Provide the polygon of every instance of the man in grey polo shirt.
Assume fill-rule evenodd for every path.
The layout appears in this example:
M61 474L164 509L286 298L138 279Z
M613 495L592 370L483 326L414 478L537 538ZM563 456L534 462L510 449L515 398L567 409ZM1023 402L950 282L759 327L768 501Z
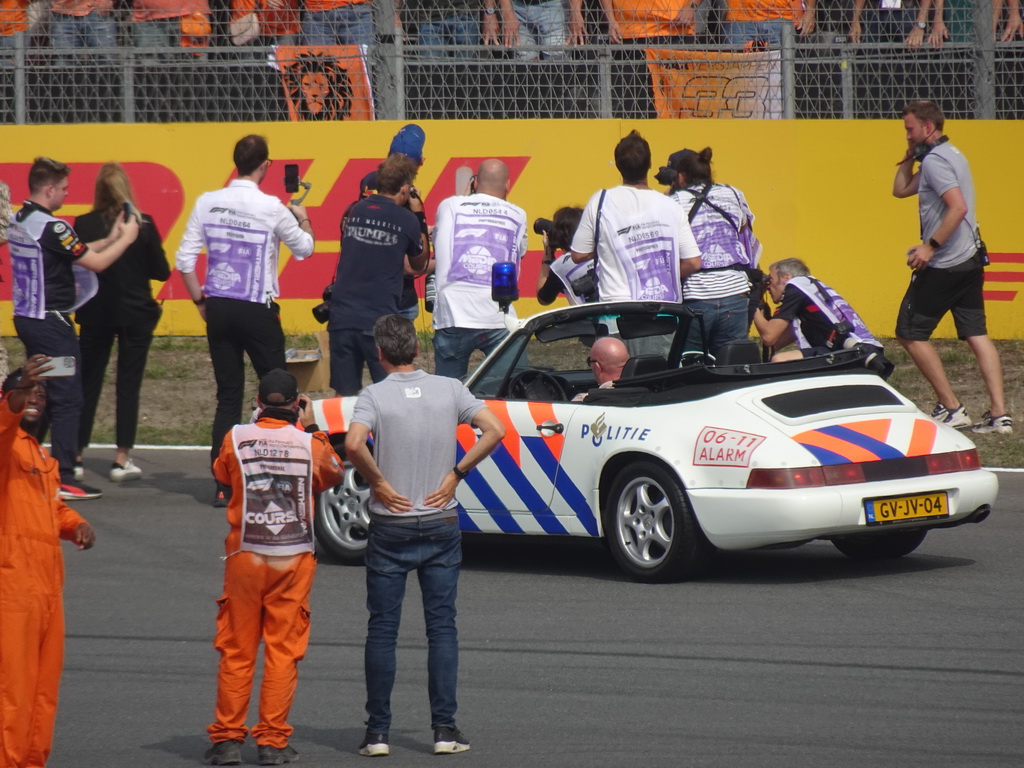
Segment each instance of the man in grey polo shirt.
M502 440L506 429L492 411L455 379L428 374L413 365L419 350L414 324L394 313L377 319L372 331L387 378L364 389L357 402L345 443L347 456L371 488L371 522L365 558L369 617L364 659L367 693L367 731L358 752L369 757L389 754L390 700L396 673L396 646L407 574L417 570L423 602L428 642L428 685L435 755L467 751L471 745L455 725L458 649L455 602L461 559L461 540L455 496L456 485ZM462 454L455 436L459 424L469 424L482 432L473 446ZM366 446L372 433L375 456Z
M900 307L895 335L935 391L937 402L931 417L941 423L955 428L971 426L974 433L1012 433L1012 420L1005 408L1002 370L999 354L987 332L983 293L985 257L978 229L973 181L966 157L943 135L944 117L937 103L930 101L913 101L902 110L908 148L897 169L892 193L900 199L918 194L921 242L907 250L907 264L914 272ZM973 426L965 407L953 391L940 358L929 339L945 313L952 313L958 337L966 341L976 358L990 399L990 409ZM920 169L914 172L914 162L920 162Z

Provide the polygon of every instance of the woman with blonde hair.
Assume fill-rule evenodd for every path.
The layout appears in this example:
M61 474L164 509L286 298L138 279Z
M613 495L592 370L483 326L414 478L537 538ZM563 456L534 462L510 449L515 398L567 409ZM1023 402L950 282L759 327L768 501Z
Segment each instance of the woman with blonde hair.
M118 346L116 386L116 455L108 477L115 482L137 479L143 474L130 458L137 431L141 385L153 334L162 311L152 295L151 280L166 281L170 274L161 239L153 220L136 208L129 178L120 164L111 162L103 165L96 178L93 211L76 218L74 228L86 242L101 239L109 233L120 216L134 215L140 222L139 236L120 258L99 275L98 293L77 311L81 352L84 402L80 432L81 450L75 472L81 474L81 454L90 442L96 411L108 362L115 338Z

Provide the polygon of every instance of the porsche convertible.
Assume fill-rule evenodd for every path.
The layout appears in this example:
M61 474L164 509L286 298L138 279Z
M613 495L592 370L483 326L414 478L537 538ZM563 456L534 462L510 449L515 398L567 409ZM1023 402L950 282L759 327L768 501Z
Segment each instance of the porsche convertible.
M998 491L997 476L981 468L976 448L965 435L933 421L884 380L870 348L855 347L787 363L765 363L754 340L735 341L716 352L686 348L691 327L701 328L701 318L679 303L611 302L556 309L513 323L509 337L472 372L465 383L507 425L505 440L459 486L457 497L461 530L500 535L603 537L620 567L636 580L650 582L682 580L700 573L717 551L788 547L825 539L850 558L897 558L912 553L932 530L980 522L988 516ZM318 498L316 532L320 547L341 561L359 561L366 542L369 490L350 466L342 484ZM595 339L611 335L623 340L631 356L613 388L599 388L586 358ZM315 401L317 420L340 450L356 397ZM463 425L457 433L460 455L476 440L472 428Z

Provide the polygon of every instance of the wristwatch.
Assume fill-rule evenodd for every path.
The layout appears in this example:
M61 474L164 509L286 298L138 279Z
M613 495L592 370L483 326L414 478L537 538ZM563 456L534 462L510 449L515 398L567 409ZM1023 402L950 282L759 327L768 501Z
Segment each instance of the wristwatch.
M918 29L925 30L927 26L927 23L923 21L917 21L916 20L915 25Z
M487 15L495 15L497 11L495 7L485 7L483 12Z
M935 250L940 249L943 245L933 238L928 239L928 244Z

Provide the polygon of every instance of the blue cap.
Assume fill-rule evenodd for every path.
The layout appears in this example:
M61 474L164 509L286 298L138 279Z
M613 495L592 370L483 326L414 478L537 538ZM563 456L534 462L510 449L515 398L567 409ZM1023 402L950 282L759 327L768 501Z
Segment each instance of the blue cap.
M402 154L419 163L423 161L423 149L425 142L425 132L417 124L408 124L399 131L393 139L389 151L389 155L397 153Z

